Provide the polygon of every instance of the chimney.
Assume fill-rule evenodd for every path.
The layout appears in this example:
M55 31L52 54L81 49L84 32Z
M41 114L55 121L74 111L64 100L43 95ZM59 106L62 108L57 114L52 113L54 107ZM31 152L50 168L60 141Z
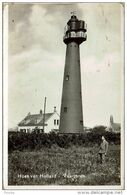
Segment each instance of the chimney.
M54 114L56 111L56 107L54 107Z
M40 110L40 115L42 115L42 110Z

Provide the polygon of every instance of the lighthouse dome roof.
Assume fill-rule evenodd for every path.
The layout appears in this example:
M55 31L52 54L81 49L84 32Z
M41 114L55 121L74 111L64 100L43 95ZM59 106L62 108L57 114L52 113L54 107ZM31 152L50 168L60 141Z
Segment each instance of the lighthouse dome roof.
M76 16L74 15L73 14L68 22L68 24L72 22L77 22L78 20Z

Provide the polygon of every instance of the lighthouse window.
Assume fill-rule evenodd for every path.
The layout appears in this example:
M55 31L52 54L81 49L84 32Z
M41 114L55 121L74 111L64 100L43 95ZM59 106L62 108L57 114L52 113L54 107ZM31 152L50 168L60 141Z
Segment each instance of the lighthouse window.
M66 75L66 81L70 80L69 79L69 75Z
M83 125L83 121L81 120L80 119L80 124Z
M57 125L59 125L59 120L57 120Z
M67 107L64 107L64 112L67 113Z

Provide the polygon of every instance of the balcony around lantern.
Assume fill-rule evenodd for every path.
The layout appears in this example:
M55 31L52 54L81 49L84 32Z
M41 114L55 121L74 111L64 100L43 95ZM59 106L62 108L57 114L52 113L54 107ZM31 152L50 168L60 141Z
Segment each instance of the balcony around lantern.
M75 41L79 43L79 44L83 42L84 40L85 42L87 38L87 34L85 32L81 31L76 31L78 32L72 31L71 32L67 32L64 36L63 39L64 43L68 43L72 41Z

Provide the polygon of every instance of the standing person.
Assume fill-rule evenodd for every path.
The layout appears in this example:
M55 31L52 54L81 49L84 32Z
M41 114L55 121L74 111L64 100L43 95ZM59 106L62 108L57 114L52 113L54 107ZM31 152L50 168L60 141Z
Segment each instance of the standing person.
M101 143L99 151L100 159L101 164L105 163L105 157L107 153L108 149L108 143L105 138L106 137L102 136L102 143Z

